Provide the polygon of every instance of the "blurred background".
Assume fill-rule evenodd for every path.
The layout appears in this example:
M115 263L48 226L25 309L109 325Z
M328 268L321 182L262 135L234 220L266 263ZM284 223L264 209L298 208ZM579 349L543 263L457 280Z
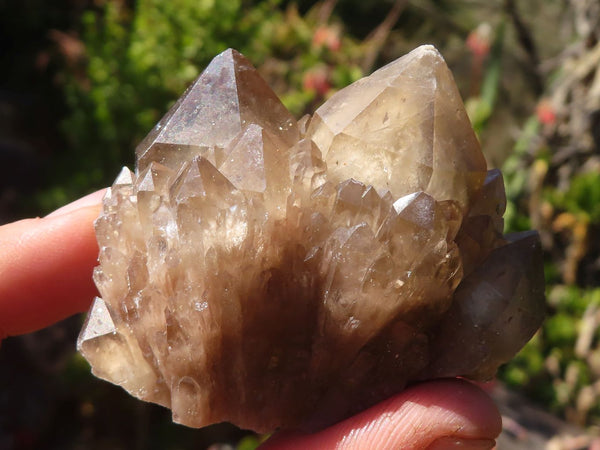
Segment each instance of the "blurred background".
M503 169L509 202L506 217L506 231L539 229L544 247L549 317L540 331L513 362L503 367L491 392L500 405L505 429L498 449L589 449L600 430L600 239L600 0L325 0L320 2L271 0L54 0L0 0L0 223L45 214L78 197L111 183L122 165L133 167L134 147L217 53L233 46L250 59L296 117L312 110L336 91L423 43L436 44L452 69L490 166ZM172 424L167 410L135 400L122 390L92 377L86 362L73 349L82 318L75 317L40 332L4 341L0 350L0 449L254 449L261 438L223 424L198 431Z

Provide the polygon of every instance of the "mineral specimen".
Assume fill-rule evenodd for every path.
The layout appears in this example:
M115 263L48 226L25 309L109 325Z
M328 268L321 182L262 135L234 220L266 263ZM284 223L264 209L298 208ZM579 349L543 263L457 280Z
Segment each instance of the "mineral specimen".
M264 432L280 428L317 428L341 419L403 389L409 381L459 375L488 380L535 333L544 315L544 295L540 243L534 232L503 236L504 189L501 172L488 169L450 73L440 54L432 46L423 46L332 96L307 123L298 124L243 55L229 49L217 57L138 147L135 174L125 168L105 195L103 212L95 224L101 251L94 277L102 298L96 298L77 344L96 375L120 385L136 397L172 408L174 421L195 427L223 421Z

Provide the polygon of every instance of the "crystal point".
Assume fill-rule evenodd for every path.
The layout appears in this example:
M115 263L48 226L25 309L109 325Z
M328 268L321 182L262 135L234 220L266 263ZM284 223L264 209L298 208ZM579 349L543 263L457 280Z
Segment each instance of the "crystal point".
M481 380L492 379L499 365L508 361L533 335L539 325L539 318L545 315L543 262L540 239L536 232L524 232L508 236L509 243L492 251L485 261L461 283L454 294L454 301L441 322L431 347L434 362L425 371L424 378L462 375ZM465 346L472 348L465 354ZM501 340L500 336L509 337Z
M545 309L540 242L535 232L503 237L503 218L506 201L501 172L488 170L450 72L440 54L432 46L423 46L334 95L311 116L297 123L248 61L233 49L218 55L138 147L136 173L124 169L103 199L103 212L95 224L101 255L93 276L102 297L95 300L77 345L97 376L122 386L134 396L172 408L173 420L195 428L224 421L262 432L285 428L317 429L351 415L403 389L411 381L446 376L468 376L476 380L487 379L529 339L541 323Z
M290 146L298 140L299 131L295 120L245 57L235 50L229 49L214 58L205 70L138 146L136 150L138 171L144 169L150 162L155 161L175 169L183 162L197 155L203 156L210 160L216 148L224 148L251 124L256 124L275 133Z
M378 188L389 189L396 198L419 190L426 192L439 201L450 199L455 200L465 209L482 184L486 173L486 163L450 71L439 52L433 46L425 45L335 94L316 111L307 132L322 151L332 178L342 180L360 173L362 180Z

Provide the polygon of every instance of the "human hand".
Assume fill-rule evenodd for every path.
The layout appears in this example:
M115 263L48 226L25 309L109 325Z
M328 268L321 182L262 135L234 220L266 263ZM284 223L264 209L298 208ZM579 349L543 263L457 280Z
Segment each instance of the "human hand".
M23 220L0 227L0 338L35 331L78 312L86 311L97 292L92 280L92 271L97 262L98 249L93 228L93 221L99 214L103 191L99 191L64 207L43 218ZM477 387L466 381L455 379L429 381L410 387L399 394L369 409L320 432L306 435L286 432L276 434L263 445L263 450L326 449L459 449L464 450L492 448L501 428L500 417L490 398Z

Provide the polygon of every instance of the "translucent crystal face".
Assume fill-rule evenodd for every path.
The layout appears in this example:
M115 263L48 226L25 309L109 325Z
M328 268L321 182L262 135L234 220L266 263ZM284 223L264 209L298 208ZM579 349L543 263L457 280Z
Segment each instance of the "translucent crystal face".
M504 188L500 171L488 170L449 70L439 53L431 46L423 46L336 94L317 110L307 126L299 126L247 60L231 49L218 56L138 147L136 173L124 169L106 195L96 229L101 251L94 277L102 298L96 298L77 344L96 375L120 385L139 398L172 408L175 421L194 427L225 421L262 432L283 428L318 428L347 416L401 390L411 380L460 375L487 380L533 335L543 319L544 299L540 243L535 232L503 237Z

